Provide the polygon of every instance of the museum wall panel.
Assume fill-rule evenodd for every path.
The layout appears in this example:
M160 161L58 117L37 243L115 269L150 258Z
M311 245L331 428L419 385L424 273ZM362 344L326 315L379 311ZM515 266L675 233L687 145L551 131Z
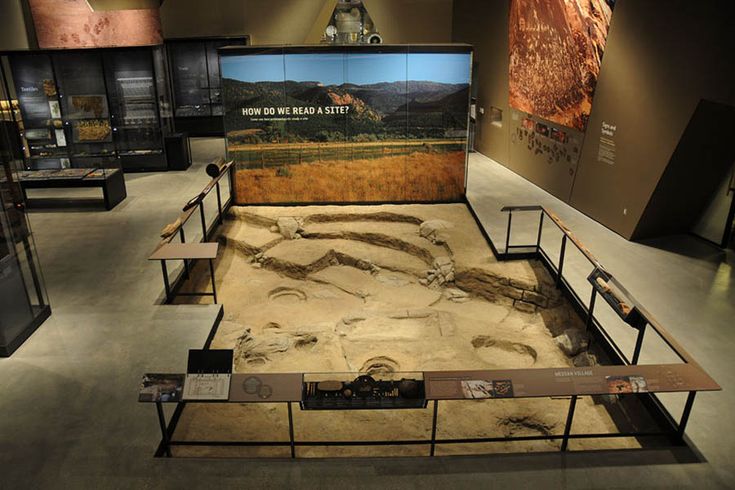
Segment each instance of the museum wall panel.
M474 2L467 0L456 0L453 14L453 41L472 43L476 50L474 69L479 72L478 106L484 113L479 113L475 145L475 149L499 162L563 200L568 200L572 189L584 134L580 129L586 120L592 95L591 88L575 79L567 80L569 87L561 91L571 100L577 95L585 100L552 112L560 104L547 100L552 92L547 83L547 74L551 68L540 63L531 67L525 72L517 70L519 66L532 65L524 61L515 63L516 72L511 85L510 39L515 39L516 57L529 56L534 59L540 59L549 54L542 49L546 42L523 39L522 44L539 48L543 52L533 53L519 49L519 31L512 36L509 27L512 3L508 0L493 0L486 2ZM525 83L523 78L535 72L535 83ZM565 39L575 37L569 32L564 32L566 38L557 40L557 44L564 45ZM530 9L543 7L532 3ZM558 65L569 61L556 59ZM521 15L516 8L515 17ZM580 84L588 89L583 91Z
M526 112L509 107L511 93L509 47L510 0L478 2L455 0L453 15L453 41L474 44L480 85L478 103L486 112L478 117L476 149L592 217L627 238L637 238L635 230L685 130L702 99L735 104L735 64L731 53L735 50L735 37L730 26L735 5L725 0L656 2L616 1L612 16L586 128L562 126L569 123L519 104L515 107L533 112L533 131ZM694 169L701 163L692 154L687 179L690 186L710 187ZM694 146L706 147L719 144L703 136ZM503 110L501 126L492 107ZM676 195L661 200L671 202L683 196ZM659 189L659 194L674 187L665 186Z
M228 156L236 162L235 199L238 204L265 203L394 202L459 201L464 197L471 51L468 45L421 46L393 45L389 46L319 46L280 48L226 48L221 51L225 121Z
M701 99L734 103L732 88L735 84L735 65L732 54L735 47L732 26L735 5L731 2L714 0L694 3L682 0L665 3L665 15L660 2L621 1L616 5L610 37L604 59L581 160L581 164L570 202L574 206L627 238L637 238L635 230L681 138ZM603 131L611 132L615 150L612 161L600 161L600 144ZM691 170L687 175L687 184L694 189L702 184L701 176L695 169L701 162L692 154ZM672 199L689 199L692 195L678 194ZM702 139L699 144L703 147L714 142Z
M253 45L292 44L317 43L334 8L335 0L280 0L276 2L265 0L218 0L214 2L204 2L200 0L176 0L164 2L160 9L164 38L249 35ZM371 0L364 3L386 43L446 43L451 41L452 13L452 0Z

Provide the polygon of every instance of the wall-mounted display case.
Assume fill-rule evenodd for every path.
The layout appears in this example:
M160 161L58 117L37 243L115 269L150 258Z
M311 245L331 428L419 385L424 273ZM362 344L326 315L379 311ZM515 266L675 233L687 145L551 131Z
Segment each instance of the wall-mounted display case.
M224 135L222 119L223 113L218 48L226 46L243 46L249 44L249 37L239 37L174 39L165 41L170 65L170 76L173 94L175 125L177 131L182 131L194 135Z
M25 169L30 170L98 169L121 169L125 171L168 170L164 138L172 132L171 108L167 76L165 52L162 46L139 48L21 52L8 54L3 64L11 75L7 81L11 98L17 99L19 111L15 114L25 156Z
M22 191L18 180L17 169L23 163L16 157L21 157L15 148L18 143L5 123L13 119L11 100L7 92L7 85L3 79L0 84L0 118L4 122L0 127L0 357L7 357L20 346L51 313L42 277L31 230L25 211Z

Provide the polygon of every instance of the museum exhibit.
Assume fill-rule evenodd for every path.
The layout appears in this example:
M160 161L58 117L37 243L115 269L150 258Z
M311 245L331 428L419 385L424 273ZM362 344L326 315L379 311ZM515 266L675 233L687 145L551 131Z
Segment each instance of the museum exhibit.
M0 402L0 488L405 488L733 488L733 376L735 277L735 57L735 3L724 0L212 0L7 0L0 3Z

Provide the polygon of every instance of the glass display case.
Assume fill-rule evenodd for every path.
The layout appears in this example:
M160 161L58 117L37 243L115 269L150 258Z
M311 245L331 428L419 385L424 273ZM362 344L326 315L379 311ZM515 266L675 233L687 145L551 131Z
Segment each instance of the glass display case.
M116 159L102 63L102 58L98 50L89 52L64 52L52 55L56 81L60 98L62 118L71 165L75 168L109 168L118 166Z
M419 372L381 372L364 373L305 373L303 377L301 406L302 410L348 410L371 409L408 409L425 408L427 404L423 374Z
M19 347L51 313L36 253L30 226L26 216L22 192L17 176L17 168L21 163L18 157L23 157L17 146L21 144L9 129L5 123L13 118L12 110L13 105L2 73L0 71L0 111L3 123L0 127L0 356L7 357ZM40 117L32 121L40 122Z
M105 174L109 169L138 170L168 170L164 140L173 130L170 96L164 47L155 47L25 52L12 53L3 58L6 68L8 91L11 97L17 99L19 110L15 118L25 157L25 170L32 171L69 171L54 173L65 178L72 177L72 169L93 169ZM43 174L33 174L38 179Z
M163 147L162 129L158 111L156 80L152 55L143 56L140 49L109 50L105 56L105 71L110 107L113 137L118 156L122 161L123 169L136 169L167 168Z
M233 45L248 45L248 37L230 37L228 38L198 38L167 40L166 43L170 65L173 94L175 124L176 130L198 135L224 134L222 119L223 113L218 48Z
M15 97L18 101L21 118L18 122L18 126L28 169L34 170L64 168L70 167L66 136L62 121L60 103L51 58L44 54L11 55L10 61Z

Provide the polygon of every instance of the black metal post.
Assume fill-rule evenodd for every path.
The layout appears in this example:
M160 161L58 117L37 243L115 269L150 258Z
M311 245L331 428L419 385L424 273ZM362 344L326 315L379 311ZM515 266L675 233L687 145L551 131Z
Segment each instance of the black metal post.
M162 437L162 443L165 449L167 457L172 457L170 446L170 442L169 437L166 426L165 418L161 402L157 400L156 405L157 411Z
M642 346L647 323L643 323L639 330L634 351L631 362L631 364L636 365L638 361Z
M183 262L184 262L185 272L185 278L189 280L189 274L190 272L189 267L189 263L187 259L184 259ZM180 241L181 243L185 243L185 235L184 231L183 226L179 229Z
M221 225L223 221L222 212L222 205L221 198L220 183L221 182L217 181L216 186L216 191L218 210L218 220L220 225Z
M594 316L594 310L597 293L597 291L593 286L592 291L588 310L588 314L586 322L586 330L588 333L593 324Z
M543 209L540 214L539 226L537 239L536 248L536 252L539 253L540 249L540 245L542 234L543 225L544 219L544 214Z
M204 200L202 199L199 203L200 215L202 227L203 235L203 239L201 241L206 242L208 238L207 235L207 229L204 208Z
M168 276L166 263L165 259L160 261L161 262L163 277L164 284L166 296L166 303L169 303L171 298L171 294Z
M565 234L562 239L559 262L557 272L557 287L561 286L563 268L564 264L565 250L566 249L567 235Z
M288 410L289 432L290 443L291 451L291 459L295 458L295 442L293 426L292 406L291 401L287 403Z
M568 446L568 442L571 429L572 422L577 400L577 395L573 395L571 399L567 418L561 447L561 451L566 451Z
M433 407L432 431L431 438L430 456L435 456L436 438L437 425L438 411L438 400L434 400Z
M507 255L509 252L509 246L511 231L512 215L512 211L509 211L508 214L507 230L505 248L505 254Z
M678 441L683 444L683 439L686 427L693 405L697 391L690 391L688 395L687 399L678 428L677 435Z
M213 263L212 258L207 261L209 262L209 266L212 284L213 296L214 300L214 304L217 304L217 296L215 280L215 275Z

